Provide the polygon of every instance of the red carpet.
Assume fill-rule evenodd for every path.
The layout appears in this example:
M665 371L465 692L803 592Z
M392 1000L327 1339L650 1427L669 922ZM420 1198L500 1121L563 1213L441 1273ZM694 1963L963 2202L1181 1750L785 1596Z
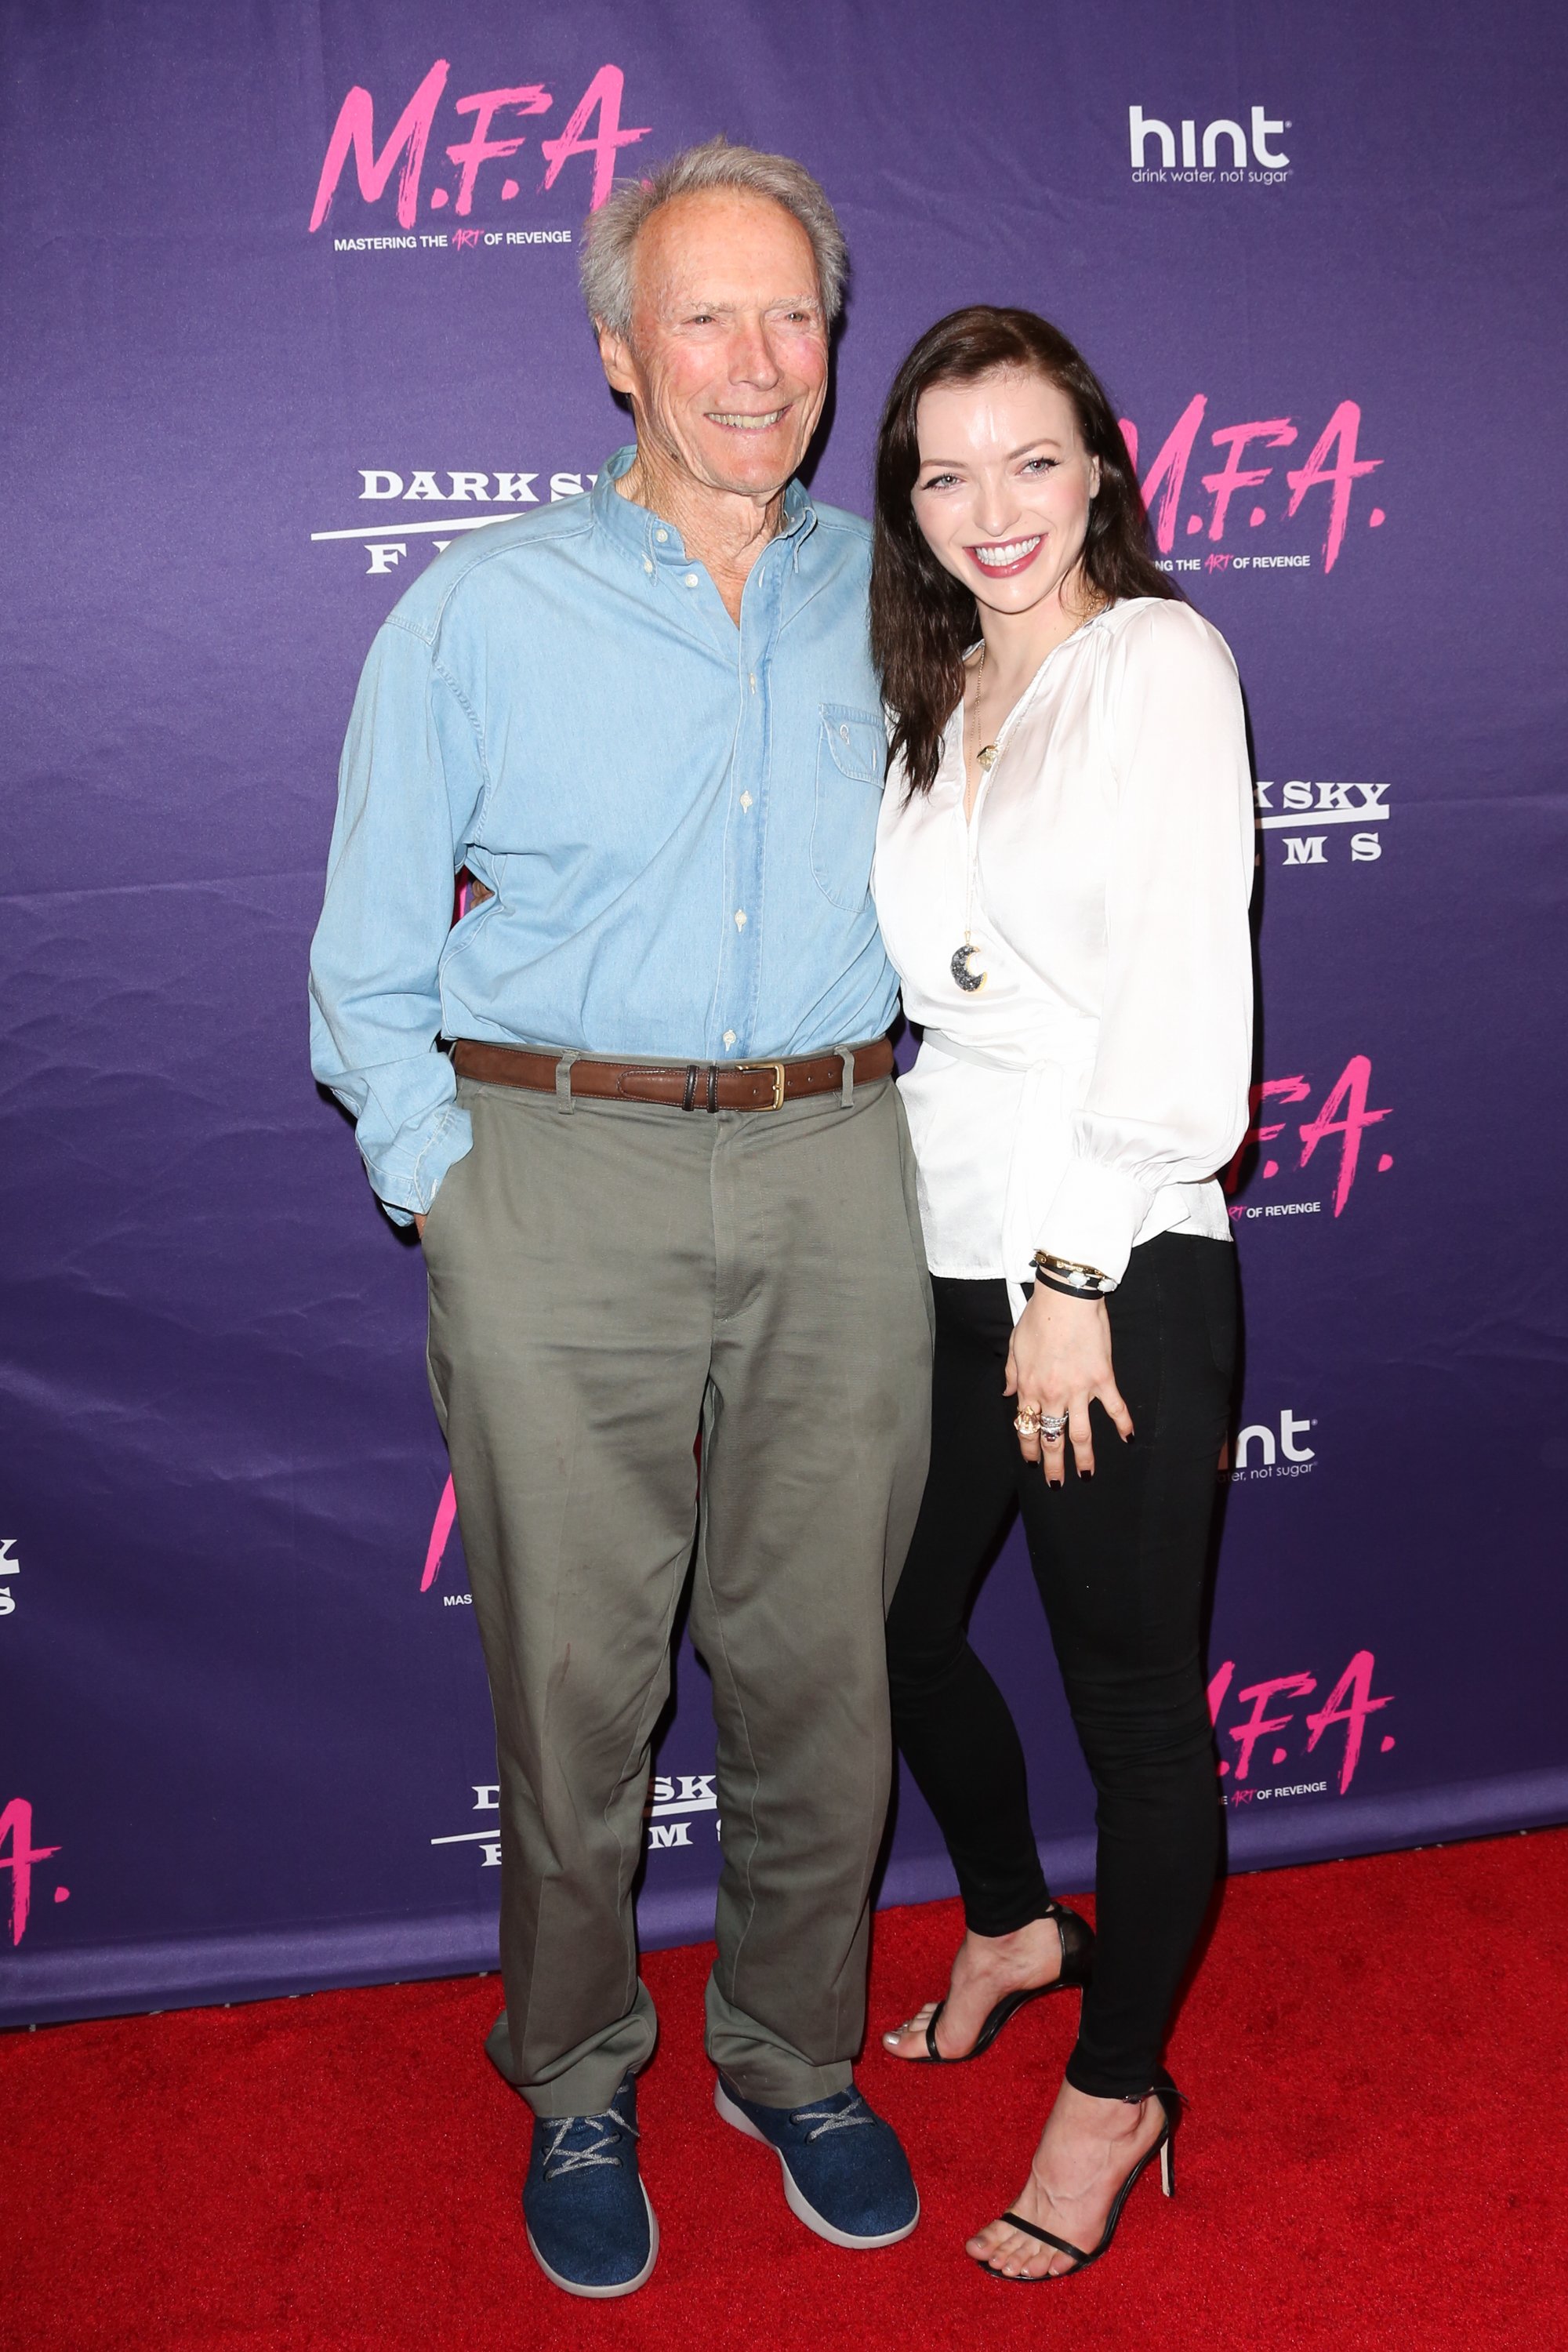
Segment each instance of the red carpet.
M963 2236L1016 2192L1074 2024L1070 1998L1026 2011L982 2063L944 2074L900 2067L873 2037L941 1987L958 1924L955 1905L895 1911L879 1920L864 2090L904 2134L924 2200L921 2227L903 2248L857 2257L820 2245L785 2214L773 2160L718 2123L700 2046L701 1948L649 1957L664 2042L641 2089L647 2177L664 2231L657 2274L637 2298L600 2306L555 2295L528 2258L516 2200L528 2143L526 2114L487 2067L479 2044L498 2004L496 1979L416 1985L0 2036L0 2340L9 2352L170 2352L197 2346L306 2352L526 2352L547 2346L707 2352L707 2347L1062 2347L1119 2352L1560 2352L1568 2342L1564 2228L1568 2107L1568 1831L1235 1880L1173 2046L1173 2070L1191 2097L1173 2205L1141 2183L1109 2261L1079 2281L1042 2290L989 2283L963 2256Z

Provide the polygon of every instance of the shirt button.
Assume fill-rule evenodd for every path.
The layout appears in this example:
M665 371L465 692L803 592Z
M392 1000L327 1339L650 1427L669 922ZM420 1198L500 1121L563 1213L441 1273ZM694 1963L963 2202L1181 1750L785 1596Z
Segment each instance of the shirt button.
M649 574L653 573L655 567L651 560L645 558L643 566L645 572Z
M838 730L840 737L845 741L848 742L850 730L847 724L841 723Z
M743 811L748 813L752 803L752 797L748 791L742 793L740 803Z
M755 673L753 672L750 674L750 686L751 691L754 694L757 689L757 684Z
M667 530L660 528L655 533L656 541L659 543L664 543L668 541L668 534Z
M736 1040L736 1033L731 1029L724 1032L722 1041L727 1047L732 1047Z
M746 912L742 909L739 909L734 916L734 921L738 930L743 930L747 920Z
M685 577L685 584L692 590L700 585L699 577L695 572L689 572Z

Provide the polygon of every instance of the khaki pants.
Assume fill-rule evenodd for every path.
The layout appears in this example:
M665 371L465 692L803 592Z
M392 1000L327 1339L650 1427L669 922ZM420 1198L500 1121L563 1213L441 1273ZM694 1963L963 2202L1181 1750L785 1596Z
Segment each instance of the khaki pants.
M765 1112L702 1113L555 1098L463 1081L475 1146L445 1179L426 1223L430 1381L446 1436L497 1724L502 1857L500 1948L506 2009L489 2040L490 2055L541 2116L598 2112L654 2046L655 2015L638 1974L631 1888L641 1859L652 1730L668 1690L671 1626L697 1538L690 1631L714 1685L722 1856L706 2046L746 2096L793 2105L845 2087L863 2032L869 1890L890 1781L883 1618L918 1513L928 1454L931 1314L908 1132L891 1080ZM700 1504L692 1446L700 1427L703 1465Z

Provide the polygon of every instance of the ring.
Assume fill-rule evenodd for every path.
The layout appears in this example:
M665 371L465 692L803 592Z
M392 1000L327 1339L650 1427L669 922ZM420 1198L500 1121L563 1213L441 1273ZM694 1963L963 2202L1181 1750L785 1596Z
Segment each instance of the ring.
M1039 1422L1039 1430L1043 1441L1049 1444L1060 1444L1068 1426L1068 1416L1042 1415Z
M1038 1415L1032 1409L1023 1408L1015 1415L1014 1427L1018 1435L1025 1436L1036 1433L1041 1425Z

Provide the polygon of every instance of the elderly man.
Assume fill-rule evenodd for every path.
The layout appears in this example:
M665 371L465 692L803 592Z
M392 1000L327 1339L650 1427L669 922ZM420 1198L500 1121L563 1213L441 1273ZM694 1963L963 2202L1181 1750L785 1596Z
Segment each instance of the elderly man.
M824 193L796 163L715 141L613 195L586 230L583 280L608 382L631 403L637 435L584 498L463 538L405 593L374 642L351 723L312 976L314 1068L353 1111L374 1188L395 1222L418 1226L428 1263L430 1381L447 1438L499 1733L505 2008L488 2047L536 2116L523 2203L533 2253L557 2285L592 2296L630 2292L653 2268L658 2231L637 2170L635 2075L653 2050L656 2020L637 1971L633 1908L653 1730L668 1687L670 1629L696 1544L691 1631L713 1680L723 1864L706 2025L720 2116L778 2153L791 2210L837 2246L885 2246L914 2228L919 2205L900 2144L852 2085L863 2025L869 1893L890 1775L882 1615L912 1529L927 1454L929 1293L888 1031L896 996L868 890L885 743L867 635L868 528L811 500L795 478L822 411L846 253ZM453 929L453 874L465 865L483 888Z

